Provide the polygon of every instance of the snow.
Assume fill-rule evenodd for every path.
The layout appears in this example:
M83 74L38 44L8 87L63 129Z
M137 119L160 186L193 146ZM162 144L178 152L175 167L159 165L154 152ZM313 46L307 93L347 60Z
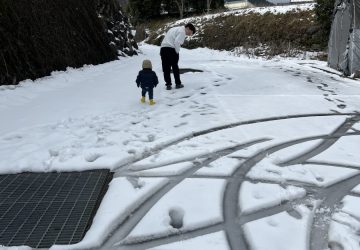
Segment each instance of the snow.
M267 159L265 159L259 163L249 172L248 177L255 180L263 180L276 181L282 183L288 181L296 181L310 184L321 187L326 187L345 179L349 178L360 173L360 172L356 170L336 167L308 164L304 165L300 164L293 165L288 167L280 167L274 164Z
M126 242L137 241L134 239L145 238L149 238L155 235L165 235L178 232L178 230L183 230L185 231L206 225L211 225L221 221L222 219L221 205L223 185L226 183L222 180L200 180L186 179L167 194L149 211L138 225L134 229L130 234ZM183 225L180 229L174 228L170 225L169 211L172 209L179 209L183 211Z
M165 242L153 249L229 249L223 230L223 201L224 186L232 181L240 181L241 188L233 199L239 198L242 215L249 214L286 202L310 196L304 190L310 184L320 190L359 174L359 136L355 134L342 137L308 162L285 166L281 164L319 146L325 137L331 134L356 112L360 111L360 82L322 71L327 67L324 62L294 59L250 59L204 48L191 50L182 49L180 53L180 67L198 69L204 72L186 73L181 76L185 89L165 91L158 47L142 44L140 55L96 66L87 65L79 69L69 69L35 81L27 80L16 86L1 86L0 94L0 174L27 172L76 171L105 168L116 172L90 229L80 243L70 246L53 246L53 249L95 248L114 235L124 219L146 200L168 183L179 180L178 184L158 200L128 235L121 239L113 239L112 243L130 242L195 229L204 230L204 235L169 244ZM307 249L308 220L312 212L300 205L295 208L302 218L283 212L244 224L245 235L253 249L288 249L285 241L296 249ZM134 81L144 58L150 58L161 82L153 94L157 105L140 104L140 92ZM338 221L330 227L341 230L343 238L356 237L356 232ZM358 203L346 197L342 213L357 214ZM242 176L231 176L240 168L246 169L250 164L254 165ZM206 233L206 227L219 222L219 231ZM359 130L359 122L355 124L348 132ZM187 177L182 175L192 169L194 174ZM360 193L358 185L352 193ZM176 212L170 219L170 211Z
M337 117L317 117L311 118L288 119L284 121L273 121L230 128L225 131L214 132L208 135L199 137L192 138L171 146L154 155L136 163L130 169L137 170L149 168L155 168L159 166L167 165L174 162L182 161L186 161L193 158L200 158L217 151L247 143L254 140L265 139L272 139L271 144L283 142L287 139L296 139L300 136L303 137L316 135L319 133L329 133L335 128L334 124L340 124L345 119ZM248 114L252 116L262 116L262 114L249 113ZM242 115L246 118L246 112ZM324 123L324 120L328 120L328 123ZM245 151L249 152L249 148ZM201 146L206 144L206 147Z
M90 248L95 246L99 247L104 240L104 235L108 235L113 231L116 226L124 220L128 213L132 211L136 206L142 202L147 195L155 192L166 183L166 180L161 178L148 178L144 179L140 178L131 180L124 178L116 178L109 184L109 190L104 197L96 215L89 230L86 234L83 240L79 243L68 246L66 245L55 245L51 248L52 250L79 249Z
M343 206L342 209L343 212L348 214L351 215L356 218L360 218L360 209L359 211L360 203L360 197L346 196L342 201Z
M310 212L305 206L300 206L294 209L299 213L300 218L296 218L285 212L284 212L255 221L248 223L244 226L245 235L249 242L251 249L258 250L266 249L269 250L288 250L290 245L292 250L304 250L308 249L307 242L307 235L306 230L309 226L311 219Z
M358 234L358 230L360 229L360 225L359 221L350 216L346 214L336 214L335 218L336 220L331 223L329 231L329 240L331 245L337 246L341 246L343 250L348 250L359 249L359 244L360 238Z
M343 200L342 199L343 206L340 211L334 214L332 221L330 225L329 234L329 240L335 244L342 246L342 249L346 250L359 249L359 244L360 238L359 234L360 226L360 212L359 214L360 199L359 197L345 196Z
M357 186L351 191L358 194L360 194L360 185Z
M220 158L220 159L213 162L208 166L204 168L199 169L195 174L195 175L199 175L220 176L230 176L234 171L240 163L241 161L237 159L228 157L223 157L225 158Z
M248 182L244 182L240 189L240 196L239 200L240 202L241 212L245 214L251 212L257 211L261 209L275 206L280 204L285 201L293 200L304 197L306 195L306 191L302 188L291 186L284 188L277 184L271 184L261 183L255 184Z
M329 149L313 158L313 160L323 162L343 164L347 164L351 166L358 167L360 170L360 146L359 148L360 138L357 136L349 136L340 139L335 145Z
M191 162L182 162L180 163L167 165L162 167L151 169L140 171L134 171L133 174L135 176L139 175L140 176L145 176L149 175L149 176L153 175L164 176L178 175L182 173L190 168L194 166L195 165Z
M162 245L157 247L151 248L148 250L174 250L195 249L220 250L218 249L226 250L230 249L227 245L227 243L225 235L223 232L216 232L218 233L214 233L203 236L201 236L191 239L187 240L183 240L175 243Z

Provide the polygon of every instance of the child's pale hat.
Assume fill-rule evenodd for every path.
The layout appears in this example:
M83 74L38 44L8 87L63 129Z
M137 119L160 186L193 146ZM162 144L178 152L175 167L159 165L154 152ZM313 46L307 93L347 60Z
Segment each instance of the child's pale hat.
M143 69L152 69L152 64L150 60L144 60L142 65Z

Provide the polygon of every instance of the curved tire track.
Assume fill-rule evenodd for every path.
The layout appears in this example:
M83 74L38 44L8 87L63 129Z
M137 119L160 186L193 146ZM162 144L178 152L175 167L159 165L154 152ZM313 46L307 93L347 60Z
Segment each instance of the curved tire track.
M153 154L162 150L169 146L174 145L188 139L214 132L243 125L280 120L288 119L323 116L345 116L354 115L354 117L349 118L334 132L330 135L321 135L298 139L280 144L266 149L255 155L239 165L237 169L230 178L228 177L224 195L223 204L224 225L217 225L218 230L224 227L231 249L240 249L244 250L248 249L241 227L248 219L239 217L239 203L238 198L240 187L245 178L249 170L268 155L290 146L309 141L322 139L325 142L316 147L317 152L322 152L334 144L337 140L343 136L359 135L359 133L352 133L344 134L348 129L359 120L359 115L355 113L346 113L344 114L323 114L301 115L277 117L261 119L235 123L206 130L194 133L190 136L185 137L157 148L156 152L151 152ZM150 197L134 211L137 215L135 220L130 218L131 223L125 221L121 226L122 229L125 224L126 233L113 235L104 246L109 248L113 246L113 243L118 242L125 238L131 231L151 207L164 195L184 179L189 177L199 169L201 166L194 171L189 170L183 175L180 181L175 181L176 184L169 188L168 184L164 186L160 196L155 198L156 194ZM172 240L168 238L151 239L146 241L136 243L135 245L119 246L119 249L147 249L143 246L154 246L176 241L176 236L171 236ZM285 209L289 209L288 205L284 205L283 208L278 208L266 209L271 213ZM310 158L310 154L308 151L306 156L293 162L301 162ZM185 237L189 238L196 237L198 234L187 232ZM205 234L207 226L196 230ZM261 218L261 214L267 212L259 210L260 214L252 218ZM142 159L146 158L152 154L144 154ZM202 165L209 164L209 159L201 164ZM127 227L126 222L132 225ZM152 203L150 206L144 203ZM292 164L290 161L285 163ZM215 159L217 159L224 156L220 156ZM245 215L250 218L251 215ZM210 162L215 160L213 158ZM338 184L343 185L344 183Z
M260 143L268 139L260 139L223 150L215 153L205 161L201 163L196 164L191 168L185 171L182 175L175 179L175 178L168 182L162 187L149 197L143 202L139 205L132 209L127 218L116 228L114 233L108 238L103 246L103 249L109 249L116 243L121 241L126 238L135 227L151 208L164 196L176 186L180 183L185 179L193 175L197 171L203 167L208 165L212 162L222 157L244 148Z

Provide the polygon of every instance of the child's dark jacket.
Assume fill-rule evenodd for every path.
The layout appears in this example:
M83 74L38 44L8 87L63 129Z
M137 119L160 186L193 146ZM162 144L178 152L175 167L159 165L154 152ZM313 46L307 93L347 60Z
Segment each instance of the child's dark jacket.
M157 76L155 72L150 69L144 69L139 72L139 73L136 80L137 86L143 88L152 88L156 87L159 82Z

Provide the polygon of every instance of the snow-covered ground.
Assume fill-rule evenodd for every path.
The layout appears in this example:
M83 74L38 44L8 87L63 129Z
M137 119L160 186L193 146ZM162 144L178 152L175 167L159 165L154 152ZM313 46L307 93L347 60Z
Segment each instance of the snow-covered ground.
M237 57L208 49L182 50L180 54L180 67L204 71L181 75L185 88L167 91L164 87L158 46L141 45L141 55L96 66L86 66L80 69L69 69L35 81L25 81L17 86L4 86L0 88L0 174L30 171L77 171L109 167L114 173L114 177L93 222L92 226L80 243L70 246L53 246L52 249L188 249L205 249L318 250L327 248L329 244L347 250L359 249L360 159L360 81L343 78L335 71L328 69L325 62L290 59L275 59L270 61ZM134 82L144 58L150 58L161 82L155 90L155 106L140 103L140 91Z

